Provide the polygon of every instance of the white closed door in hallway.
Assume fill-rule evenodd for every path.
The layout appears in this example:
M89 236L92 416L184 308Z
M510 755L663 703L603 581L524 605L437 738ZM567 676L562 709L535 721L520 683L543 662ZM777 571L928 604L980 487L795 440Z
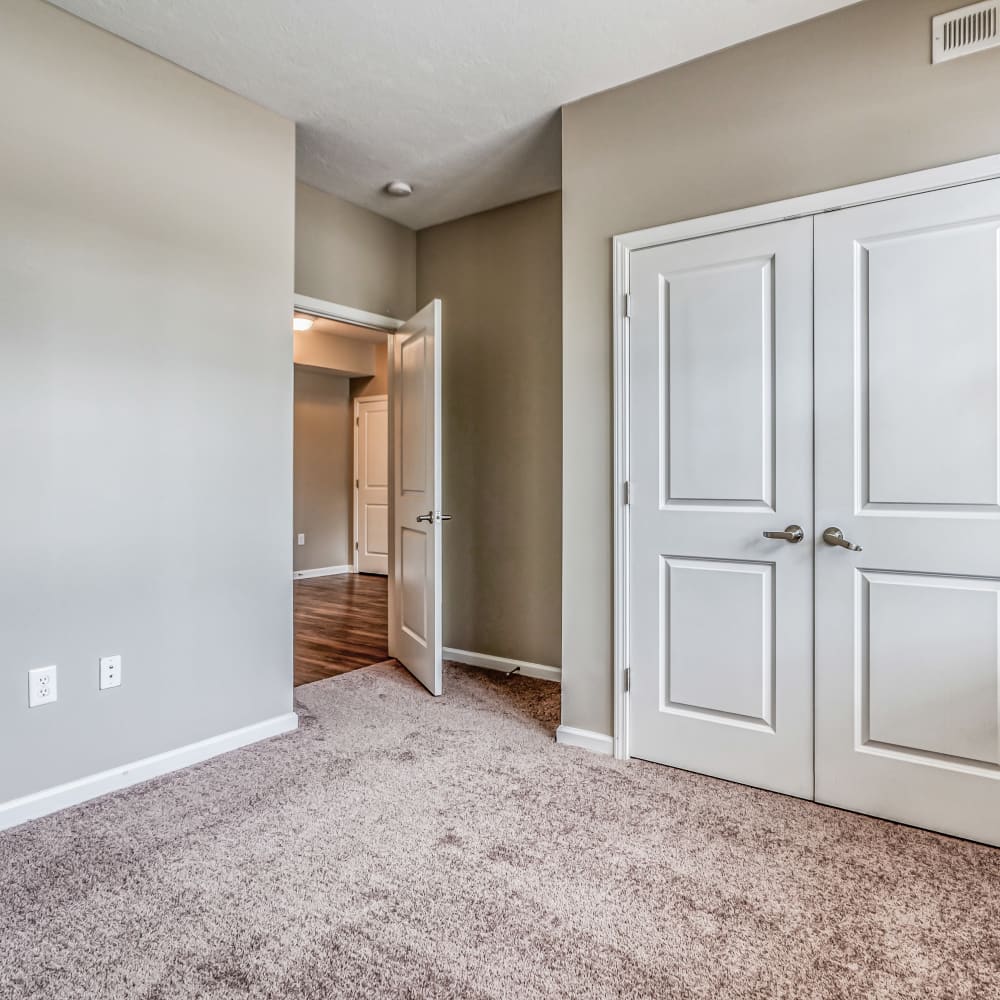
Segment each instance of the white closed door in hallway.
M629 619L629 753L639 757L800 796L813 795L813 714L812 219L800 219L646 249L631 254L628 387L630 511L628 593ZM786 531L792 538L765 538L763 533Z
M1000 418L998 303L1000 299L1000 182L989 181L831 213L816 218L816 434L817 532L836 526L861 552L818 543L816 571L816 797L823 802L987 842L1000 843Z
M357 568L359 572L386 575L388 571L389 520L388 515L388 397L380 396L369 399L362 398L356 401L356 474Z

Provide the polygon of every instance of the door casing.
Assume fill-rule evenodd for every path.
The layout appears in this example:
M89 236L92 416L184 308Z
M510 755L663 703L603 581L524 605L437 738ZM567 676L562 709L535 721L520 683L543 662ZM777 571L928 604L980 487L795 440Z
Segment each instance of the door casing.
M613 299L613 414L614 580L614 700L613 731L614 755L620 759L629 758L628 701L626 696L627 670L629 661L628 632L629 595L628 590L629 510L628 506L629 400L628 369L629 305L629 270L631 253L645 248L716 234L947 188L1000 177L1000 154L711 216L616 235L612 240Z

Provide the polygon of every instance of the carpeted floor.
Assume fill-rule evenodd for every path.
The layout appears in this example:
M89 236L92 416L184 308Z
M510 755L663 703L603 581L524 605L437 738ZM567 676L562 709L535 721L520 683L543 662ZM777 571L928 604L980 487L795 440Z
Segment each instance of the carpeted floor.
M655 765L617 762L553 744L559 697L556 685L449 666L444 699L432 700L399 667L381 665L298 688L301 730L0 835L0 996L5 1000L221 1000L225 998L505 998L634 998L914 1000L1000 998L1000 852Z

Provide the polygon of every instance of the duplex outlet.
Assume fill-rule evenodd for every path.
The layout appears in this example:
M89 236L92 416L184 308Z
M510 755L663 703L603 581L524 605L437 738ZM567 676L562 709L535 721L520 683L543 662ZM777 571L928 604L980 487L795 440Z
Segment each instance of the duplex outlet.
M122 658L119 654L111 656L101 657L100 662L100 681L99 685L101 690L120 686L122 681Z
M29 670L29 707L37 707L57 700L57 667L53 665Z

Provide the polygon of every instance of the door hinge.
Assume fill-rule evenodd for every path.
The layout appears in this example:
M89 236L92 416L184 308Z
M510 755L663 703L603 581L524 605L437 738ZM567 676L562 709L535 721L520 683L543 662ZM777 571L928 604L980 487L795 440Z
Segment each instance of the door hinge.
M631 297L630 293L624 293L623 311L625 318L631 318Z
M631 501L631 492L630 481L625 481L623 485L623 502L625 506L629 506Z
M356 488L359 488L359 481L360 480L356 479Z
M358 550L359 548L359 543L357 540L355 543L355 550Z
M630 668L626 666L624 673L624 689L627 694L630 690Z

